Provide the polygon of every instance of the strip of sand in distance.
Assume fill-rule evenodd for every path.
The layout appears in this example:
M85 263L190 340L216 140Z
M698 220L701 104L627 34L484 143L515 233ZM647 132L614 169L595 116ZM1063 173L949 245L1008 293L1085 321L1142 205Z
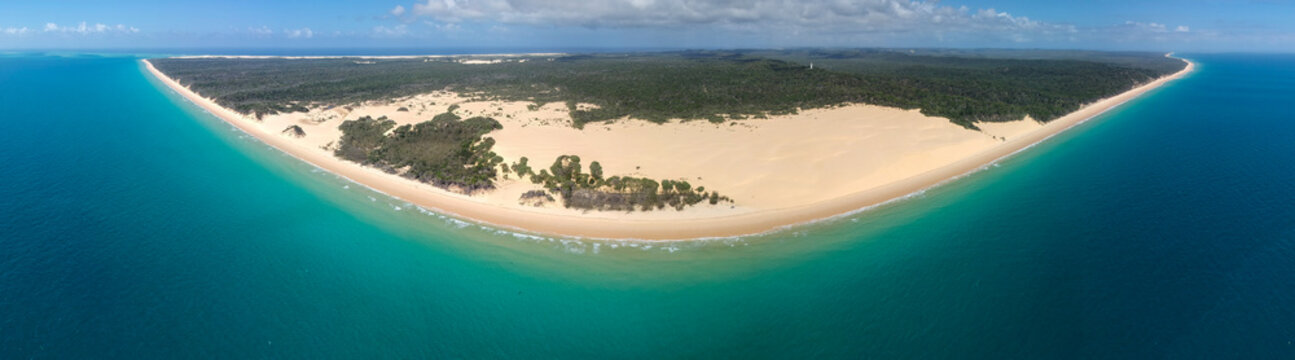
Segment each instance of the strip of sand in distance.
M840 215L893 200L966 174L1046 139L1193 70L1192 62L1179 72L1100 101L1043 125L1028 119L1013 122L979 124L983 131L966 130L942 118L924 116L917 111L858 104L803 111L799 114L718 124L699 121L658 124L626 119L574 129L563 105L557 104L536 108L521 102L476 101L443 91L384 102L266 117L260 121L227 109L179 84L144 60L147 70L168 87L219 118L270 145L312 165L427 209L505 228L554 235L592 238L672 240L749 235ZM497 140L495 151L510 163L525 155L535 168L543 168L558 155L579 155L587 162L601 161L607 174L686 180L733 197L733 204L701 205L678 211L672 209L629 212L583 211L553 206L535 207L518 203L520 194L540 187L516 178L500 180L495 190L470 196L456 193L334 157L330 148L341 135L337 127L343 120L366 116L389 116L401 124L420 122L455 105L455 114L493 116L505 127L487 135ZM281 134L285 127L294 125L304 128L307 135L300 138Z

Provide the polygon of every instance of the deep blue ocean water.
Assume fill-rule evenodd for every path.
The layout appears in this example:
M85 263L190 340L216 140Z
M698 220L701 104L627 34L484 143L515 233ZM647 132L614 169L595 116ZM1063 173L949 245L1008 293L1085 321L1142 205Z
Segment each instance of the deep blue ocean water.
M1295 358L1295 62L1291 55L1193 55L1199 71L988 169L905 200L848 217L762 236L684 243L600 242L525 236L472 225L425 212L311 168L232 129L151 80L132 56L29 54L0 55L0 358L424 358L711 358Z

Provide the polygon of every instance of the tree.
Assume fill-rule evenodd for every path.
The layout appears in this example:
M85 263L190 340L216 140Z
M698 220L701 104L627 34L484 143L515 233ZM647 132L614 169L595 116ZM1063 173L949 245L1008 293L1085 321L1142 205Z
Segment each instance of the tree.
M659 201L657 192L659 184L655 181L651 179L641 179L641 188L640 190L646 198L643 204L644 210L648 210L657 205Z
M580 158L575 155L568 155L567 158L567 162L565 168L565 177L568 179L578 180L578 176L581 172Z
M602 179L603 174L603 170L601 164L597 161L592 161L589 167L592 177L596 179Z
M559 179L564 179L568 177L565 174L565 170L564 161L567 157L566 155L562 155L557 157L549 169L550 173L555 177Z
M520 176L529 174L534 175L532 170L528 164L528 158L524 157L520 157L519 162L512 166L512 170Z
M677 191L681 193L685 193L690 191L691 187L689 183L686 181L676 181L675 183L674 181L674 186Z

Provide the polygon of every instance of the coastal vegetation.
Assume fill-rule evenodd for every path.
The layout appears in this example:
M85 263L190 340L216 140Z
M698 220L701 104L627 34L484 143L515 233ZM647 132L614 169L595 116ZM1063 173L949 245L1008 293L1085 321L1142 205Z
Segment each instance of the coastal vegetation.
M385 117L378 118L366 117L344 121L339 128L343 134L335 151L335 155L347 160L374 167L439 187L467 193L494 188L498 167L503 163L503 159L491 151L495 140L482 135L502 127L495 119L481 117L463 119L451 113L445 113L418 124L396 126L395 122Z
M518 199L519 203L538 206L555 201L554 195L560 197L563 206L568 208L611 211L648 211L669 207L681 210L688 206L704 202L714 205L732 199L681 180L658 180L626 176L604 177L602 165L596 161L590 163L586 174L579 157L574 155L559 156L548 168L535 171L525 156L510 165L492 151L494 139L483 136L502 127L496 120L484 117L463 119L449 111L419 124L396 126L396 122L385 117L374 118L367 116L345 121L339 126L342 136L333 153L340 158L447 189L465 193L493 189L498 176L513 174L520 180L527 178L545 189L528 191Z
M306 134L302 128L298 125L291 125L284 129L281 134L293 137L298 138L304 137Z
M851 103L861 103L921 110L925 115L940 116L969 128L977 121L1014 121L1028 115L1041 122L1054 119L1086 104L1121 92L1182 68L1185 63L1159 54L1046 51L962 51L861 49L855 50L709 51L521 57L493 64L466 64L447 58L377 59L360 65L348 59L282 59L176 58L152 60L159 70L226 107L257 116L401 97L446 89L487 99L566 104L575 125L626 117L661 122L671 119L726 121L781 114ZM580 102L594 106L577 107Z
M688 181L667 179L659 180L626 176L604 177L601 164L596 161L589 163L589 173L583 172L581 157L573 155L561 155L549 167L537 173L528 165L528 159L523 157L511 167L518 176L529 176L532 182L541 185L551 193L560 196L564 207L579 209L609 211L649 211L669 207L679 210L703 202L714 204L733 201L715 191L708 192L704 187L693 187ZM531 202L548 194L528 192L518 201Z

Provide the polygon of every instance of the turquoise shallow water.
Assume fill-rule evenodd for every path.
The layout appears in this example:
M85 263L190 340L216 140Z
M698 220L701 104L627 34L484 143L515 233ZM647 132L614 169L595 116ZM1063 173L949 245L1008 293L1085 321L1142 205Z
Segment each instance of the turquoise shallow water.
M245 136L150 81L132 56L32 55L0 56L0 342L0 358L355 357L582 358L816 357L1035 358L1288 358L1295 354L1295 112L1295 55L1200 55L1198 72L986 170L909 199L839 220L753 237L685 243L602 242L532 237L478 227L424 212L304 165Z

